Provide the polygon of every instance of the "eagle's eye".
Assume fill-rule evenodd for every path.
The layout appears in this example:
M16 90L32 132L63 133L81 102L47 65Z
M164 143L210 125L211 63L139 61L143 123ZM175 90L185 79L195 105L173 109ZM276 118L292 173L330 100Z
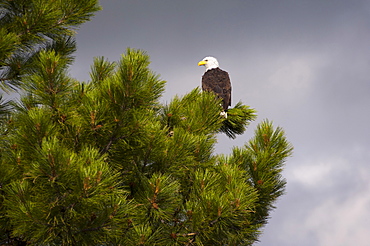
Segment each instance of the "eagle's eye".
M208 62L207 58L205 61Z

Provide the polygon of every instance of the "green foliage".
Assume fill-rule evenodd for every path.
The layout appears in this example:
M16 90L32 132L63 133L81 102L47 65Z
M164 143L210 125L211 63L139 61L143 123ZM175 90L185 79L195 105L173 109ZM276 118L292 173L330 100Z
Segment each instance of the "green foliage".
M75 51L75 41L71 38L75 33L76 28L81 24L91 19L94 13L100 9L97 0L67 0L59 1L25 0L2 0L0 4L0 87L4 90L18 89L21 84L22 78L33 72L32 69L37 61L34 61L40 51L45 50L54 50L67 57L70 64L74 58L70 55Z
M142 50L128 49L118 62L110 62L103 58L96 58L91 69L91 81L87 83L78 82L68 75L68 68L71 63L74 46L73 40L68 38L70 29L90 18L96 1L57 1L60 10L48 3L38 7L42 1L1 1L4 14L1 19L8 30L21 28L23 19L35 24L46 23L36 31L15 36L11 32L0 38L26 46L34 51L27 59L12 46L0 45L2 58L2 73L12 59L23 63L17 77L23 91L18 102L0 102L0 245L251 245L257 240L262 226L266 224L270 210L274 208L274 202L284 193L285 181L281 176L283 166L292 149L281 128L274 128L270 122L265 121L258 125L255 135L244 147L234 148L232 154L228 156L214 154L217 133L223 132L231 138L243 134L250 122L256 118L255 111L240 102L233 108L229 109L227 119L221 115L220 101L210 92L201 92L198 87L181 97L176 96L165 106L158 101L164 90L165 82L149 69L149 56ZM60 25L54 26L56 16L61 9L67 18L59 16ZM36 46L48 35L54 40L42 46ZM36 13L22 12L24 7L42 14L38 22ZM55 38L59 32L65 39ZM45 13L49 8L56 12Z
M22 153L18 153L18 157L14 156L17 160L18 164L23 166L24 172L20 178L11 182L5 189L7 196L3 205L7 207L7 216L13 229L11 235L23 238L35 244L89 245L103 241L101 234L106 234L106 237L110 237L109 231L123 221L133 208L125 197L124 192L117 187L116 176L111 170L97 150L86 148L77 154L60 145L58 140L54 138L43 141L42 145L31 159L27 156L23 157Z
M32 75L25 78L23 87L26 92L10 114L11 121L4 121L7 131L3 138L0 182L2 186L1 229L9 242L24 241L35 244L94 245L112 243L116 245L251 245L258 237L260 227L267 223L268 214L277 198L283 194L285 182L280 175L284 161L291 154L291 148L280 128L274 130L270 122L264 122L258 126L255 137L243 148L235 148L230 158L213 154L217 134L225 128L225 121L234 122L230 129L238 128L241 135L254 115L254 111L240 103L230 110L226 119L220 115L219 101L212 93L202 92L197 88L182 97L175 97L168 105L162 106L158 100L163 91L165 82L148 69L149 58L143 51L128 49L119 62L112 63L100 58L95 59L91 74L92 82L86 85L75 81L67 75L68 58L57 54L54 50L40 52Z
M220 131L224 133L229 137L234 139L235 137L236 139L236 134L240 135L244 133L246 129L250 122L256 119L257 115L255 113L257 112L253 109L250 109L248 106L244 105L240 102L238 102L234 107L227 110L227 118L223 121L223 125L221 126Z
M221 127L222 119L220 115L220 107L216 107L219 100L215 98L214 94L207 92L202 93L198 87L181 98L176 96L172 101L171 104L166 106L163 111L162 117L163 117L162 121L170 130L174 130L178 128L182 128L189 132L199 134L206 134L215 132Z
M65 72L67 68L67 59L63 59L63 57L52 50L53 51L41 51L32 70L32 74L26 77L23 81L22 87L25 92L32 96L33 102L37 104L41 103L55 109L61 106L63 101L71 94L71 87L77 85L74 81L67 76Z
M274 130L272 123L266 120L257 126L255 133L255 137L250 140L243 148L234 148L230 161L240 166L248 171L250 177L249 180L250 184L259 192L259 197L256 208L255 219L255 223L263 224L267 223L268 215L269 211L274 208L273 203L282 195L283 195L286 182L281 175L286 158L292 154L293 148L291 144L286 139L284 131L279 127Z
M189 217L189 226L192 230L198 232L196 242L200 241L205 245L227 245L235 243L247 242L252 243L256 238L257 233L252 226L252 215L254 211L255 202L259 194L247 183L247 173L243 170L235 166L224 163L220 163L212 169L198 170L195 174L193 188L190 199L186 204L187 213Z

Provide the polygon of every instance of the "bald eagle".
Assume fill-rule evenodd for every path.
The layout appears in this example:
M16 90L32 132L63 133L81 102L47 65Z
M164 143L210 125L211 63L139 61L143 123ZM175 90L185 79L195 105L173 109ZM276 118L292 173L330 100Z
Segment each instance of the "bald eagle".
M228 108L228 106L231 106L231 84L230 80L229 75L226 71L224 71L219 68L219 64L216 58L212 57L206 57L198 63L198 67L199 66L205 65L206 71L202 77L202 91L210 91L214 92L217 96L223 100L222 106L225 112Z

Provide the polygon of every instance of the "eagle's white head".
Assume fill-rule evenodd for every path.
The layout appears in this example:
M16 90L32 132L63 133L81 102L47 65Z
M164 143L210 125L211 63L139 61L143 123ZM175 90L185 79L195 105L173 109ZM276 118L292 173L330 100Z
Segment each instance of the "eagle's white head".
M219 64L216 58L212 57L205 57L203 60L198 63L198 66L200 66L204 65L206 67L206 71L210 69L211 69L219 67Z

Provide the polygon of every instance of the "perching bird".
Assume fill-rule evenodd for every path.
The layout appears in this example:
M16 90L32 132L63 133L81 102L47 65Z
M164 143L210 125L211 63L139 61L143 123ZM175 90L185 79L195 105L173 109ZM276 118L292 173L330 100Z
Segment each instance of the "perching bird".
M228 106L231 106L231 84L229 76L227 72L220 69L219 64L216 58L212 57L206 57L198 63L198 67L203 65L206 67L206 71L202 77L202 91L211 91L215 93L219 98L222 98L223 102L222 106L225 112L228 108Z

